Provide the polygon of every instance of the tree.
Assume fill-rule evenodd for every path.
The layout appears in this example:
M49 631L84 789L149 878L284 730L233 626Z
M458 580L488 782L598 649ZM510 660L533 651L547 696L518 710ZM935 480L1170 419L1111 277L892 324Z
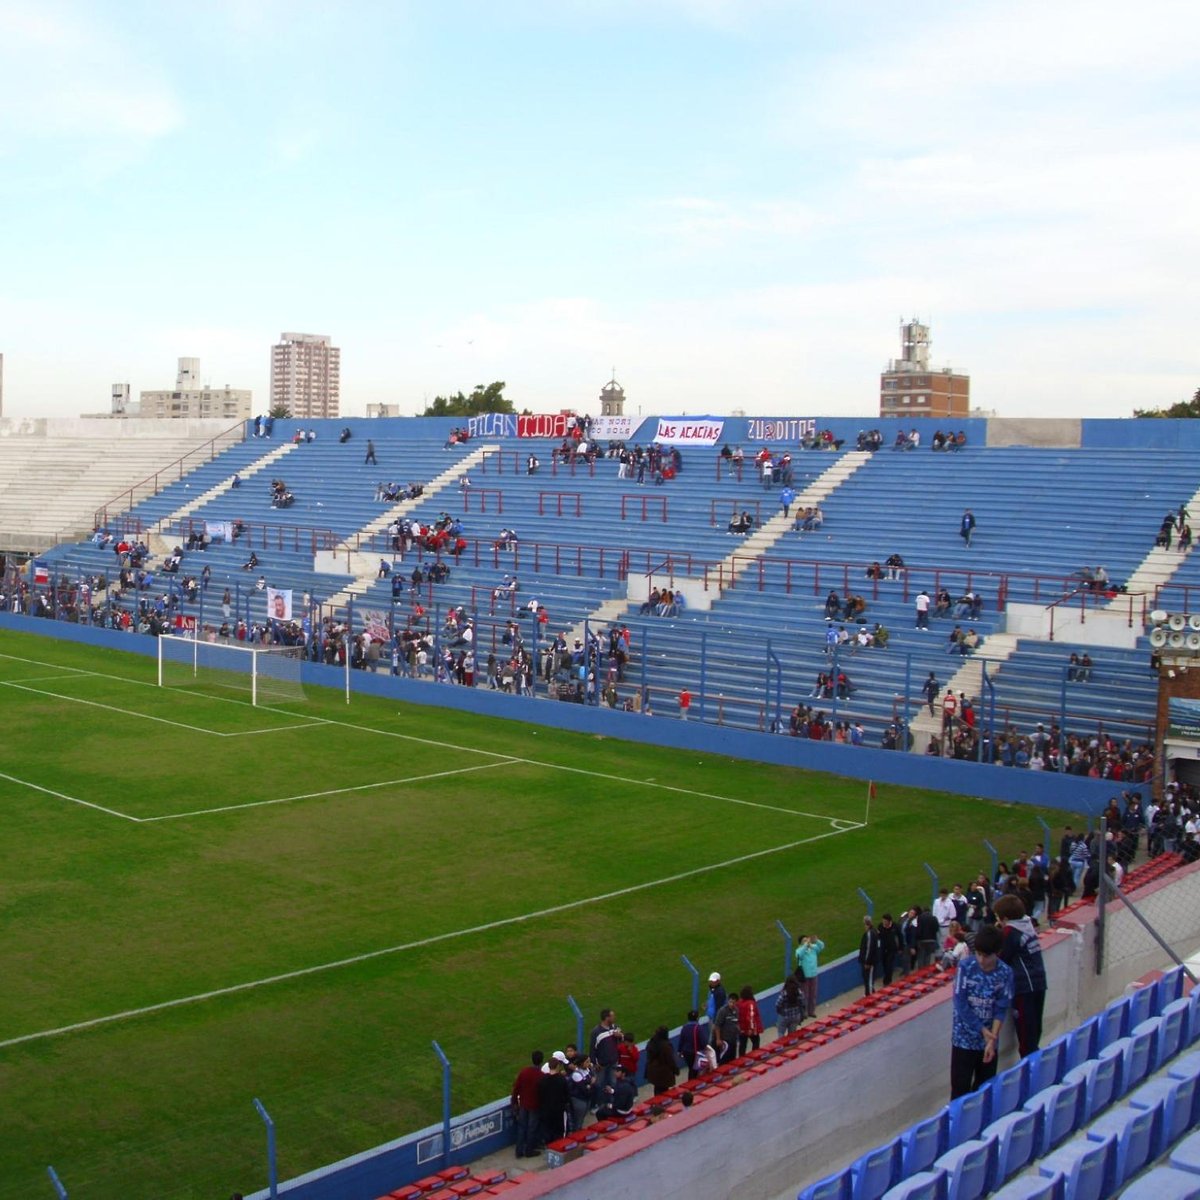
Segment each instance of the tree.
M1200 388L1189 401L1181 401L1165 409L1158 409L1134 410L1134 418L1195 418L1200 417Z
M273 403L269 410L269 415L274 419L288 419L292 415L288 406L284 401Z
M494 412L514 413L513 403L503 396L505 381L496 381L486 386L477 384L469 396L459 392L449 397L437 396L420 415L425 416L446 416L465 417Z

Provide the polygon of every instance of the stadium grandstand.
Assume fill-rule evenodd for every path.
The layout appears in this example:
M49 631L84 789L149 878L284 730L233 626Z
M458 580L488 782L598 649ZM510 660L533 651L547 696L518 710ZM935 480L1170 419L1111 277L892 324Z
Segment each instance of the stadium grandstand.
M1041 1045L1022 1056L1006 1023L993 1081L947 1104L955 972L938 951L885 981L873 948L863 995L861 957L850 951L821 966L818 1010L789 1030L778 983L753 990L766 1029L761 1044L699 1070L680 1052L680 1081L649 1093L645 1038L631 1074L641 1093L513 1159L516 1118L507 1096L426 1127L252 1193L306 1200L447 1200L458 1196L799 1197L803 1200L973 1200L988 1195L1066 1200L1200 1194L1200 997L1190 959L1200 946L1198 790L1200 615L1189 519L1200 510L1199 434L1190 421L963 421L944 442L846 418L590 418L566 414L458 420L387 418L184 428L182 438L138 437L138 422L105 423L99 432L0 421L0 630L153 657L161 642L283 652L303 685L734 759L822 771L861 781L1053 809L1088 822L1076 841L1041 822L1045 892L1022 897L1041 908L1038 941L1048 980ZM1051 861L1082 849L1074 896L1050 893ZM718 1020L695 1003L706 1042ZM683 1032L675 1012L662 1015L676 1046Z

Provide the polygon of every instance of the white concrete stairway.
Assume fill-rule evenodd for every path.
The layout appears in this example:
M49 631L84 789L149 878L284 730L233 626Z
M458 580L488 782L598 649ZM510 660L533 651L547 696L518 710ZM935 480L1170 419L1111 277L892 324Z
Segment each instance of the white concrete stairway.
M481 446L427 483L421 497L402 501L385 510L382 514L361 528L352 538L340 542L335 551L338 560L347 562L347 570L355 573L355 579L324 602L336 606L343 605L365 593L378 576L379 556L354 550L353 543L359 539L384 531L396 519L403 516L454 485L474 467L478 466L487 454L501 450L497 443Z
M278 446L262 457L214 486L158 521L150 529L151 535L163 534L170 524L182 519L217 497L231 490L233 479L237 476L242 480L261 471L295 449L295 445L289 442ZM152 549L156 546L152 539L147 545Z
M1178 568L1190 554L1191 548L1181 553L1173 549L1153 547L1126 581L1126 594L1148 594L1147 607L1153 608L1153 596L1156 588L1169 582ZM1118 595L1103 607L1116 613L1123 614L1128 611L1128 595ZM1191 512L1200 513L1200 488L1184 506Z
M1017 635L998 632L987 635L973 655L956 660L961 664L948 681L941 685L934 703L934 715L930 715L919 689L912 699L919 707L909 726L913 739L912 752L924 754L930 736L940 736L942 724L941 701L947 690L952 690L956 698L963 692L979 706L986 700L981 694L983 669L983 663L987 662L990 675L1015 652L1018 641ZM912 686L918 690L925 681L913 679ZM952 664L956 658L948 655Z
M762 523L759 528L738 543L737 549L709 571L708 577L712 588L716 590L715 580L734 580L755 564L758 558L776 546L793 528L797 510L818 505L873 456L869 452L851 451L841 456L796 496L788 516L784 516L782 508ZM603 629L622 615L633 597L627 592L624 596L611 598L603 603L568 633L569 639L582 638L585 622L591 630ZM670 585L674 587L682 572L672 571ZM765 493L772 498L778 497L777 490ZM629 587L639 587L640 583L632 583Z

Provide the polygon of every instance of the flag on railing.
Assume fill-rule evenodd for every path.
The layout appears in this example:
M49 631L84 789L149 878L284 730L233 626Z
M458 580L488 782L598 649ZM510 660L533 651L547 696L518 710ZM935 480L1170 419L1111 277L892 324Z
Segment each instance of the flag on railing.
M51 581L48 567L44 562L34 561L33 578L34 584L47 584Z

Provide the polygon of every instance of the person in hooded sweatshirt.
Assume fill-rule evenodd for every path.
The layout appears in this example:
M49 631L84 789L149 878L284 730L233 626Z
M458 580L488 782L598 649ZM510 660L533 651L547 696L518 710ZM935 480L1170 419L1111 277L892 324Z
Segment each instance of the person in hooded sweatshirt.
M1007 895L996 899L993 908L1003 939L998 958L1012 968L1014 979L1013 1015L1020 1057L1025 1058L1039 1049L1047 984L1045 967L1037 932L1026 913L1024 905L1017 896Z

